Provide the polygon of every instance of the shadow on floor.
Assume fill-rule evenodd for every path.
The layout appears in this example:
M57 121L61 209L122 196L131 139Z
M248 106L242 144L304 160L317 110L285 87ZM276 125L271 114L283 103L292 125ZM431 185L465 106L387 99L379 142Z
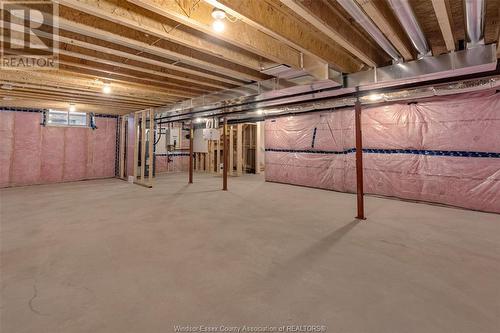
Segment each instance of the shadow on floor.
M338 228L328 235L320 240L316 243L302 252L287 260L278 266L278 272L282 270L291 271L296 271L297 267L305 267L310 266L330 249L352 230L355 226L359 224L362 220L355 219L342 227ZM273 275L271 271L271 275Z

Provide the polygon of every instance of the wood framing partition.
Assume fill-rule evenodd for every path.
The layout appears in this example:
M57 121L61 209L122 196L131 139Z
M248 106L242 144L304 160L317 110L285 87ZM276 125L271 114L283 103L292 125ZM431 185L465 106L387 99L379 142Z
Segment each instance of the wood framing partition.
M207 147L207 152L193 152L193 171L211 173L223 176L224 172L224 165L227 164L227 174L230 176L240 176L245 173L259 173L262 157L257 153L262 140L259 125L251 123L227 125L219 127L219 138L206 141ZM200 135L198 131L194 135ZM225 162L226 155L228 160Z
M153 181L153 165L154 161L153 156L154 130L154 112L151 108L150 110L137 111L134 115L134 123L136 134L135 139L136 137L134 148L134 182L135 184L151 188ZM146 155L146 141L148 141L148 155ZM146 129L149 121L149 130L146 138ZM146 177L146 166L148 167L147 172L147 180ZM140 139L140 146L139 143L139 137ZM140 163L140 169L138 168ZM141 174L138 174L139 170Z
M120 132L119 141L119 172L118 177L121 179L125 180L126 178L126 136L127 120L128 116L120 116L119 119L119 134Z

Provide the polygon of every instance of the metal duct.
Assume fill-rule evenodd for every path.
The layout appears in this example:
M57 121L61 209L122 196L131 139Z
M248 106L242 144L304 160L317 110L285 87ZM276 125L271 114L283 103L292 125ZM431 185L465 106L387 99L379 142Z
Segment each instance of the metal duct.
M451 83L410 89L398 90L379 94L375 100L372 95L366 95L360 98L361 104L364 105L377 104L385 102L412 101L437 96L451 95L474 91L481 91L494 89L500 86L500 75L496 77L462 81ZM353 107L356 101L356 97L343 97L325 101L313 101L295 105L287 105L261 110L260 115L254 112L250 112L234 115L230 118L231 122L237 122L243 120L250 121L261 120L278 116L283 116L301 113L336 109L348 107Z
M419 24L410 5L408 0L388 0L391 6L402 26L405 30L415 48L419 53L419 58L430 55L430 50L428 44Z
M362 72L344 75L344 87L338 88L333 81L320 81L309 85L288 87L274 86L278 89L262 89L270 85L274 85L278 79L273 79L254 84L260 88L260 94L229 98L225 100L218 100L210 103L210 98L197 97L206 103L193 103L194 99L179 103L173 106L156 108L157 118L189 117L192 113L209 114L213 115L227 111L236 112L272 107L289 103L295 103L324 98L329 98L354 93L358 88L361 92L434 80L491 71L496 70L497 62L495 44L475 48L442 55L435 57L426 57L419 60L391 65Z
M396 61L400 61L401 57L398 52L382 33L378 28L364 12L353 0L337 0L338 3L354 18L357 23L361 25L376 42L382 47L384 51Z
M465 0L465 14L466 26L467 44L467 48L473 47L484 44L484 35L485 13L485 0Z
M414 61L377 68L371 70L349 74L346 78L347 87L359 87L360 90L368 90L405 84L459 76L495 70L497 64L496 51L494 43L472 49L464 50L433 57L431 56Z

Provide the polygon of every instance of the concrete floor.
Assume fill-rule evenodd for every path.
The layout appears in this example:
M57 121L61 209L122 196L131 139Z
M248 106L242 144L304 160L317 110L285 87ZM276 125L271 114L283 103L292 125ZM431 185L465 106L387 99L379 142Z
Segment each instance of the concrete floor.
M327 332L440 332L500 332L500 216L496 215L372 197L367 198L367 222L354 221L355 199L353 195L265 182L258 175L229 179L230 192L219 191L222 179L207 175L195 175L195 184L187 186L185 174L161 176L152 190L113 179L7 189L1 190L1 333L36 332L174 332L174 325L236 326L327 325Z

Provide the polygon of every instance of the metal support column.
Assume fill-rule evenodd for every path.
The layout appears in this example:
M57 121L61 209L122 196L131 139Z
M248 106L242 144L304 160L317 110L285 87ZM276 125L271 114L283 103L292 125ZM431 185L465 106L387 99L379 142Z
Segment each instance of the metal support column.
M193 182L193 151L194 131L194 125L192 121L191 122L190 128L189 143L189 182L187 183L192 184Z
M224 146L223 155L224 160L223 165L223 190L227 192L227 180L228 174L229 154L229 149L228 134L227 117L224 118L223 133L223 148Z
M355 104L355 127L356 149L356 171L357 193L357 219L366 219L364 213L363 171L362 148L362 140L361 117L361 104L358 98Z

